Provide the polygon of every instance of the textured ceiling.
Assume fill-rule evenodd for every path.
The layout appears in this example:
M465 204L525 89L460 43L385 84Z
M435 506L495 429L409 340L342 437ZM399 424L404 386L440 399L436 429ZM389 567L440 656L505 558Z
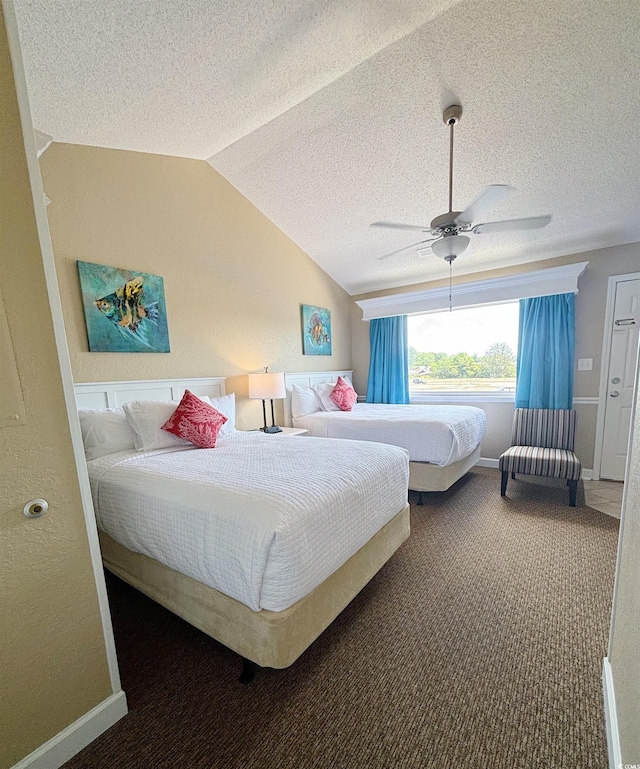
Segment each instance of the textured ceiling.
M424 224L447 209L447 130L441 120L442 107L457 100L465 114L456 132L454 208L463 208L486 184L511 184L520 191L485 217L489 220L552 213L553 221L545 230L474 236L470 247L453 265L459 274L640 240L640 88L640 14L636 0L562 0L426 2L240 2L107 0L103 3L63 0L16 0L35 127L55 140L209 159L210 163L352 294L445 276L448 266L435 256L420 258L412 250L380 262L376 257L420 239L420 233L369 229L369 222L382 219Z

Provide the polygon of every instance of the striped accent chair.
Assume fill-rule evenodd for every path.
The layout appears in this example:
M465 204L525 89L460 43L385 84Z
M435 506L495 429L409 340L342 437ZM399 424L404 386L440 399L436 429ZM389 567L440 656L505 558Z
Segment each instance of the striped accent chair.
M505 497L509 473L514 480L516 473L566 479L570 495L570 506L576 507L577 484L581 474L581 462L573 451L575 442L576 411L568 409L515 409L512 436L512 446L499 457L499 468L502 474L501 483L501 495Z

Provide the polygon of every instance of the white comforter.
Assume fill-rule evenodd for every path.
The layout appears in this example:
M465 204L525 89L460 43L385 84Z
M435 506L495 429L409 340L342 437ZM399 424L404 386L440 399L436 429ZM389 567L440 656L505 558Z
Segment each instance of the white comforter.
M408 449L411 461L430 463L441 466L449 465L467 456L475 450L484 436L486 424L486 414L482 409L466 406L356 404L352 411L320 411L294 420L294 426L308 429L311 436L375 441L395 445Z
M261 433L239 433L219 441L215 449L176 448L145 453L121 452L87 462L99 528L128 549L145 554L240 601L253 609L283 610L314 589L350 557L407 504L408 455L400 448L362 442L317 440L305 437L268 436Z

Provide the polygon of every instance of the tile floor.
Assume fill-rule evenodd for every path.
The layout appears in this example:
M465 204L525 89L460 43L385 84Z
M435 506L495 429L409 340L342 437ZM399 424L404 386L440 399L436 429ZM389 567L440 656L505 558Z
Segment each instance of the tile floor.
M585 503L590 507L620 519L622 497L624 484L621 482L601 480L597 481L583 480Z

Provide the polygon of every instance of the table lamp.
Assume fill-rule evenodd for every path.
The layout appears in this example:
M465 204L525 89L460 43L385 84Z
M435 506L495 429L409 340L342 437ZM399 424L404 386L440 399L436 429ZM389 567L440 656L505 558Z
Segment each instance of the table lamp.
M266 366L264 373L251 373L248 375L249 381L249 399L262 399L264 427L260 429L267 434L282 432L282 428L275 424L273 399L282 399L286 397L286 390L284 377L284 373L269 373ZM272 425L267 427L266 407L265 403L267 399L271 401L271 411Z

